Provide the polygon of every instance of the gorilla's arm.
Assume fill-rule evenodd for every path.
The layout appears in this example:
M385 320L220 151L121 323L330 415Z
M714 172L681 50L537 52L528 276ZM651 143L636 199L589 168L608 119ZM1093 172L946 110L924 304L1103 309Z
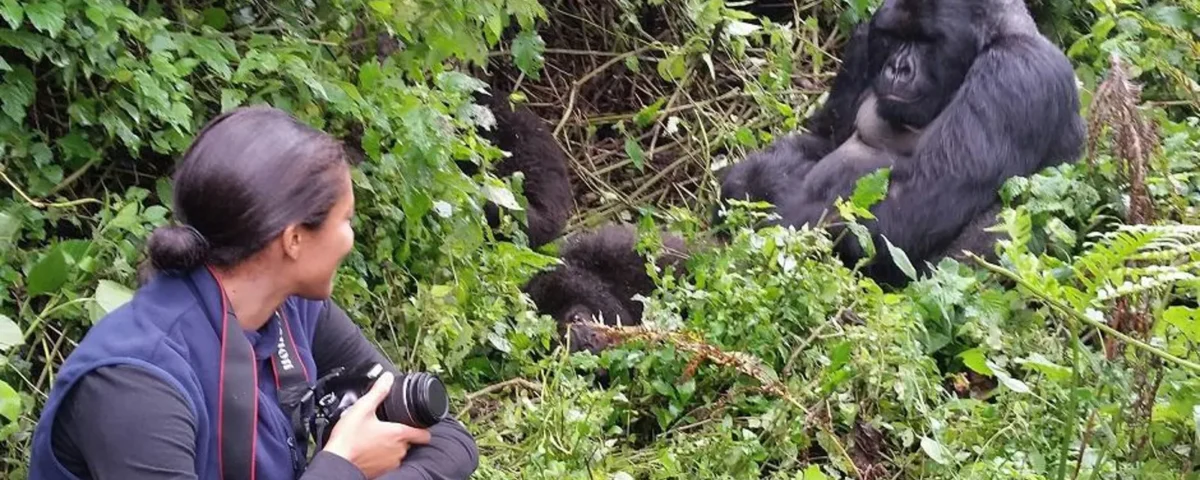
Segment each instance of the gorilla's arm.
M861 100L862 93L870 87L872 79L878 74L878 69L872 69L868 51L868 35L869 23L862 23L856 27L847 43L842 55L841 64L835 76L826 103L801 124L813 135L828 142L826 150L811 159L817 160L832 150L834 146L842 144L854 133L855 127L854 123Z
M790 134L777 140L764 149L750 153L745 159L730 166L722 175L720 198L723 202L728 199L762 201L778 205L782 194L801 182L813 165L832 151L854 133L854 123L862 93L867 90L875 73L869 65L867 32L868 24L858 25L847 43L842 60L825 103L801 123L807 132ZM714 224L721 222L714 215Z
M881 237L886 237L911 258L925 258L957 236L961 228L998 200L997 192L1003 182L1012 176L1032 174L1047 158L1074 151L1080 137L1079 102L1072 68L1065 56L1046 40L1037 36L1005 36L997 39L984 50L970 69L965 82L943 114L929 126L928 134L922 138L912 159L893 168L888 197L871 208L877 219L863 222L872 232L882 262L892 263ZM856 241L840 242L841 252L857 259L864 255Z
M557 238L567 223L573 203L569 177L567 156L541 118L524 106L513 108L504 95L476 94L476 100L490 108L496 118L496 130L484 136L499 148L511 153L510 157L503 159L494 166L494 175L502 178L510 176L519 171L524 173L524 193L528 203L527 214L527 233L531 247L536 248ZM485 214L490 226L499 225L499 208L489 202L485 207Z

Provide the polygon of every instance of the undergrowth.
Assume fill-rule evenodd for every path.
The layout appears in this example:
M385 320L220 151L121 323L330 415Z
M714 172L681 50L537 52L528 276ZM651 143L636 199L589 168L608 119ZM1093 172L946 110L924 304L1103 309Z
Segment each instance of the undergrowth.
M358 242L337 280L335 297L400 367L436 371L450 386L456 414L475 435L483 457L476 479L848 478L1195 478L1200 456L1200 313L1197 309L1200 184L1195 42L1200 6L1192 3L1050 0L1032 3L1039 21L1077 65L1092 137L1086 159L1010 181L1000 193L1007 205L997 226L1007 234L996 263L945 261L901 291L886 291L835 260L823 231L749 228L754 212L739 211L729 240L717 247L706 227L716 170L789 130L822 101L847 30L870 13L872 2L813 2L767 21L723 0L554 0L183 2L92 0L0 1L0 365L0 477L24 479L31 432L58 366L91 324L128 299L149 230L170 220L170 168L196 129L219 110L267 101L347 140L366 160L355 173ZM689 260L688 273L651 270L660 288L646 298L646 326L609 331L619 345L599 356L553 349L554 323L534 314L518 286L534 272L554 262L553 249L531 251L515 228L522 212L512 209L504 227L514 242L496 242L480 220L483 201L521 198L519 181L461 175L454 161L489 163L502 155L472 131L479 116L469 92L482 87L508 92L543 116L570 154L576 198L572 232L615 219L638 223L648 246L662 227L705 247ZM886 178L872 176L863 186L878 191Z

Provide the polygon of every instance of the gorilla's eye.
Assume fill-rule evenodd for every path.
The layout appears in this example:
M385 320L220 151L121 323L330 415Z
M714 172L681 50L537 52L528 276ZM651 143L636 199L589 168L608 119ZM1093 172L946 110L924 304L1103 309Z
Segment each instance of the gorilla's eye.
M591 322L593 316L589 309L577 308L569 312L566 319L568 322L577 323L586 323Z

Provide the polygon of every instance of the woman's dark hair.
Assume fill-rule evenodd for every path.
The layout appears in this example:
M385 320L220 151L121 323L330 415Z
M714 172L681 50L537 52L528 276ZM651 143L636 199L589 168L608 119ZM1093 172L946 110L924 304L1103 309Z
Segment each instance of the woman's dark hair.
M179 224L157 228L148 239L149 260L154 270L171 271L187 270L207 263L222 266L233 265L256 253L290 224L296 223L314 228L323 222L345 187L337 174L352 163L342 143L330 135L304 124L282 110L263 106L239 108L219 115L202 128L184 155L174 176L174 216Z

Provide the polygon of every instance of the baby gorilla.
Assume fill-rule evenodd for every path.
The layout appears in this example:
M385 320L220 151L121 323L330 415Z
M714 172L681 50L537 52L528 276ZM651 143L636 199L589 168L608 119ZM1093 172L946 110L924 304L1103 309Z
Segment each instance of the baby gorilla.
M494 175L501 178L508 177L519 171L524 174L523 189L527 202L525 231L531 248L537 248L557 238L566 225L573 202L566 154L542 120L526 107L512 108L506 97L477 92L474 99L493 113L496 121L494 130L480 132L481 136L502 150L512 155L494 164ZM489 227L496 228L500 223L499 207L489 201L484 208ZM460 167L469 175L474 175L478 168L471 162L459 162Z
M640 325L644 306L632 297L648 294L655 289L654 281L646 272L648 259L636 251L638 236L635 226L612 224L593 231L574 235L566 240L560 250L562 264L534 276L523 288L535 303L538 313L548 315L557 320L560 337L569 343L569 351L587 350L597 354L608 346L608 340L587 325L597 321L609 325ZM657 257L655 263L661 270L672 266L677 273L684 271L687 252L684 242L679 236L663 233L661 237L664 250Z

